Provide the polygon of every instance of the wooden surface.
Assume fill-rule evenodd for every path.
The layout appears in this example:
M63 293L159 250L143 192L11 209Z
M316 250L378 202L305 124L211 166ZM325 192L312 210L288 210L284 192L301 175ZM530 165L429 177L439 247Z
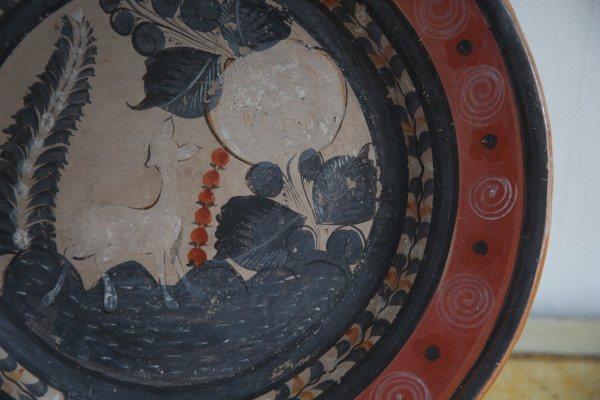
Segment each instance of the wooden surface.
M600 358L544 356L532 356L514 355L510 359L496 382L486 396L485 400L525 399L532 400L600 400Z

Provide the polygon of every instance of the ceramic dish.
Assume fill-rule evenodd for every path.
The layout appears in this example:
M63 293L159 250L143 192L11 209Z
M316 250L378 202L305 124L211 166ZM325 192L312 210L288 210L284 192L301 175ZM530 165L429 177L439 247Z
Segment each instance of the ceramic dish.
M0 379L3 396L19 399L252 399L269 400L302 399L417 400L478 397L486 390L517 336L536 286L547 236L550 184L549 132L540 88L528 53L508 5L490 0L24 0L0 2L0 122L5 134L0 140L0 266L2 270L0 310Z

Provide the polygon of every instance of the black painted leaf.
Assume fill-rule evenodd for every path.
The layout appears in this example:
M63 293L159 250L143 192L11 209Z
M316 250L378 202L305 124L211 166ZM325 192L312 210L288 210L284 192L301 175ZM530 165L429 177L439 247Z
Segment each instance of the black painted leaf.
M54 127L51 132L55 132L64 130L77 131L77 126L76 122L81 118L79 117L76 118L72 117L67 117L65 118L61 118L57 119L55 124Z
M49 104L51 95L50 90L47 85L46 85L41 82L35 82L29 89L30 93L25 97L24 102L26 106L31 106L35 108L40 115L44 114L46 110L47 105Z
M160 51L146 60L147 71L143 78L146 97L138 106L130 106L135 110L146 110L156 106L183 118L196 118L204 116L206 107L212 109L217 103L222 91L221 65L219 60L219 56L199 50L187 47L173 47Z
M39 167L34 173L33 178L39 180L47 178L51 178L56 180L60 180L61 174L60 170L64 166L59 162L53 162Z
M291 18L286 9L275 4L270 4L265 0L225 0L221 5L221 9L219 21L222 33L231 48L237 56L245 55L252 51L259 51L267 49L288 37L291 33Z
M216 233L217 241L215 245L217 252L215 259L221 260L230 258L240 265L247 269L256 271L271 267L285 266L287 262L293 261L289 255L286 244L286 240L290 232L300 226L304 225L306 218L285 206L265 197L253 196L231 198L226 205L222 207L221 212L217 217L218 227Z
M30 133L39 129L38 120L38 116L33 109L25 108L18 111L12 118L20 124L29 129L30 129ZM62 75L62 72L49 71L58 75ZM58 52L54 52L50 60L52 60L57 53Z
M50 179L43 179L36 182L32 187L29 192L30 196L36 196L40 194L44 194L45 195L50 194L55 195L58 191L58 184L56 180Z
M87 68L82 69L78 75L78 79L91 77L95 76L94 68L90 67L85 67ZM77 98L74 97L75 91L69 95L69 100L68 98L67 104L82 103L87 103L86 99L79 99L76 101L72 101ZM85 54L85 57L89 57L97 55L97 50L96 46L92 46Z
M89 104L90 102L89 88L83 88L72 92L67 99L66 104ZM83 78L83 77L87 78L93 76L94 76L94 68L86 68L86 72L85 75L80 73L79 78Z
M61 131L54 132L47 137L44 141L44 146L53 146L58 144L62 144L69 145L70 143L69 139L72 134L70 131L66 130L59 130Z
M376 187L377 173L372 161L368 159L367 155L362 150L358 157L346 156L335 157L325 162L315 181L313 189L313 203L318 222L322 224L333 224L346 225L357 224L368 221L374 217L376 205Z
M84 90L88 90L91 88L88 81L86 80L77 80L73 88L74 91Z
M19 118L18 114L12 117L19 122L11 125L7 128L2 131L10 137L12 142L24 143L28 143L31 139L33 134L34 128L33 128L24 121ZM35 130L37 130L36 126Z
M38 157L35 163L36 166L42 166L46 164L53 163L60 163L64 165L67 164L66 160L66 156L68 149L63 146L58 146L60 147L55 147L45 151Z
M70 104L72 105L68 105L59 113L58 118L62 119L63 118L70 118L79 121L81 116L83 115L82 109L83 109L84 104Z
M27 206L31 209L35 208L35 207L47 205L53 208L56 206L54 198L51 194L45 193L47 194L41 194L32 198L32 199Z
M24 159L25 155L23 148L11 141L8 141L0 145L0 150L2 153L2 158L8 161L13 163L13 165L17 165Z
M48 206L40 206L32 209L28 216L27 223L31 224L42 221L52 222L56 222L52 208Z

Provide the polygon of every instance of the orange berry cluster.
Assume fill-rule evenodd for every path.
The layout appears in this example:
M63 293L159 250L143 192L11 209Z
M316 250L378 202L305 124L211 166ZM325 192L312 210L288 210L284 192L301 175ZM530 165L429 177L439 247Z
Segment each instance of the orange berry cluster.
M188 266L194 266L198 267L204 264L207 260L207 254L201 247L207 245L209 238L206 228L209 226L212 220L212 214L210 210L215 204L215 196L213 190L219 187L220 181L220 177L219 170L222 170L229 162L229 154L222 147L214 151L211 156L211 165L212 169L205 173L202 179L203 189L200 193L198 199L198 203L201 207L195 212L195 224L199 226L191 233L191 244L193 247L188 254Z

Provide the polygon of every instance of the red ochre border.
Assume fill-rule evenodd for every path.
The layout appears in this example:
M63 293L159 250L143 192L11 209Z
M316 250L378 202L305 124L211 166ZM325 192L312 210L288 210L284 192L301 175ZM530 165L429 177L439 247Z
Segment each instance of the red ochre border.
M393 0L418 33L435 66L446 92L455 123L459 161L459 199L454 236L444 274L428 308L415 330L402 349L378 378L356 399L363 400L396 399L395 394L403 394L403 400L440 399L451 398L480 357L499 317L515 270L524 216L524 157L517 103L506 63L486 20L475 0ZM488 109L478 113L464 106L464 84L469 81L469 71L475 75L500 74L493 79L502 78L505 96L492 111ZM491 177L504 178L512 184L516 198L510 210L503 209L494 214L473 206L473 194L479 184ZM453 309L449 298L475 299L472 295L479 295L481 302L469 318ZM428 21L445 22L428 17L427 6L454 9L446 20L447 24L427 25ZM481 145L480 138L488 134L495 135L498 143L491 151ZM464 40L471 41L474 49L466 56L458 51L459 43ZM488 243L488 252L484 255L475 254L473 247L478 240ZM508 351L494 374L477 396L482 396L498 374L509 353ZM537 289L548 237L547 227L544 247L533 290ZM533 292L519 328L514 334L511 349L520 333L533 298Z

